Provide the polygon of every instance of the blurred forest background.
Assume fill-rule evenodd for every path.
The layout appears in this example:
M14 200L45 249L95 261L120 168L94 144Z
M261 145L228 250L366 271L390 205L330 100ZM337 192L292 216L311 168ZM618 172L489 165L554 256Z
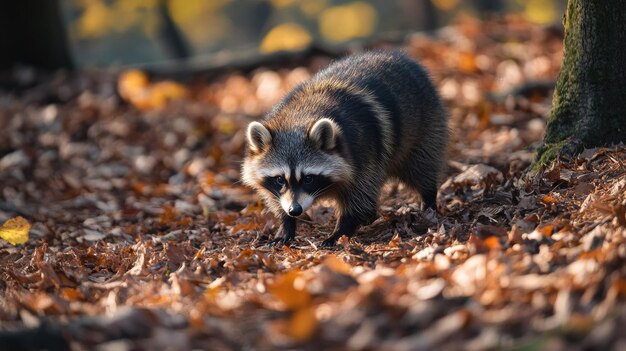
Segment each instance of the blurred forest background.
M0 57L0 67L19 62L55 68L74 66L78 67L120 65L155 64L163 68L185 59L185 67L215 67L230 65L257 63L263 58L276 53L297 52L315 49L336 53L349 46L357 46L375 40L401 40L406 33L417 31L429 31L447 24L461 14L483 18L495 13L519 12L529 21L540 24L556 23L565 9L565 0L373 0L357 1L335 0L274 0L252 1L220 0L56 0L43 2L28 0L16 2L4 2L0 7L0 49L5 54Z

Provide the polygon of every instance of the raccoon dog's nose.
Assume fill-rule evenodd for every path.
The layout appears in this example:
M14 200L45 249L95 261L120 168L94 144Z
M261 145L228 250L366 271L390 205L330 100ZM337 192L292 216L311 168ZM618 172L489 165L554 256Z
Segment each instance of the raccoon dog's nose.
M301 206L297 203L293 203L289 208L288 214L291 216L297 216L301 215L303 211Z

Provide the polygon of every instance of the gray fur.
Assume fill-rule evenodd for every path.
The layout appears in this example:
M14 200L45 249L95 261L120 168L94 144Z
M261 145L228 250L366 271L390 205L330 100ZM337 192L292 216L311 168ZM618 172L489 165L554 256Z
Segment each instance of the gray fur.
M319 195L336 199L338 216L342 222L356 221L360 224L367 224L375 218L381 189L387 179L398 179L419 193L428 206L434 207L439 178L444 166L449 134L446 111L425 70L402 53L377 51L351 56L334 63L295 89L269 113L263 124L272 133L271 146L259 152L249 140L248 154L244 160L242 180L260 192L268 205L278 216L283 215L275 197L260 185L261 174L266 175L272 170L316 169L327 173L334 183L332 187ZM325 149L307 139L313 126L324 117L333 121L332 131L336 133L337 147ZM315 133L317 140L329 133ZM343 229L342 224L338 223L337 231ZM322 144L330 145L325 138ZM342 233L335 232L333 238Z

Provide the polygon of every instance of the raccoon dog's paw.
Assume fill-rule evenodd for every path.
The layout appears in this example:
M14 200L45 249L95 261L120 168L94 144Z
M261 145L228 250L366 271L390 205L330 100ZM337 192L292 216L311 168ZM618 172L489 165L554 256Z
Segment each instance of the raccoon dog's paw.
M338 238L331 236L323 241L320 246L323 247L334 247L338 244L337 243Z
M269 243L269 247L274 247L279 246L277 247L287 246L289 247L294 238L295 237L291 236L282 235L272 239Z

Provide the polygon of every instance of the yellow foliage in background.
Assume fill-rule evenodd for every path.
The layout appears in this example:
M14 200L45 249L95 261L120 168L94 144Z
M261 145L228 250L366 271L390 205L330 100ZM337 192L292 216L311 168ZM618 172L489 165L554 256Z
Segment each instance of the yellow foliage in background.
M202 16L207 13L216 12L232 1L233 0L213 0L209 1L203 0L168 0L168 7L173 18L182 22L192 20Z
M459 4L459 0L432 0L433 5L438 8L445 11L450 10L454 8Z
M282 8L291 6L295 4L296 2L296 0L270 0L273 6L277 8Z
M222 8L233 0L213 0L209 1L203 0L169 0L168 7L171 17L190 42L195 43L199 46L211 46L214 41L226 37L231 30L232 26L231 19L221 12Z
M317 16L327 5L327 0L301 0L299 5L301 12L310 17Z
M347 41L351 39L366 37L372 34L377 25L378 17L376 10L373 6L364 2L358 1L346 5L330 7L324 10L319 17L319 24L320 32L325 39L331 42L339 43Z
M225 0L67 0L79 15L70 25L71 40L95 39L109 35L139 30L155 41L163 40L158 37L162 20L159 8L165 1L170 16L182 34L193 55L211 53L221 49L230 49L234 41L248 40L247 45L257 46L262 54L280 51L300 51L310 46L313 40L319 37L326 43L341 44L354 39L371 37L379 28L395 27L393 13L385 11L387 17L383 18L371 1L325 0L259 0L271 5L268 22L274 27L264 36L260 43L256 42L256 33L250 34L248 29L240 32L236 29L251 25L268 25L243 23L237 14L252 9L243 1ZM560 9L557 0L514 0L506 2L506 7L520 11L526 19L541 24L550 23L558 19ZM456 0L423 0L432 2L439 12L455 15L474 11L475 5ZM396 10L400 8L391 2L376 2L382 7Z
M31 225L27 220L20 216L13 218L6 221L0 228L0 237L8 242L13 245L23 244L27 242L29 238L29 232Z
M148 35L153 35L156 31L159 19L156 14L156 9L158 5L157 0L133 0L115 1L111 3L103 0L74 0L74 5L83 11L76 23L72 27L72 33L79 38L96 38L112 32L124 32L135 26L139 27Z
M305 28L295 23L285 23L277 26L270 30L270 31L263 39L260 46L260 51L263 53L268 53L280 51L297 51L302 50L309 46L312 40L311 36Z
M93 0L91 1L85 1L85 9L83 14L78 21L77 25L80 38L81 37L96 37L101 36L107 32L108 28L108 23L110 20L111 12L107 6L99 1Z
M544 0L526 0L524 6L524 12L523 10L524 17L530 21L535 22L541 24L547 24L551 23L557 19L557 10L555 4L552 2Z
M298 6L301 12L306 15L310 17L316 16L325 8L327 4L327 0L270 0L271 4L276 8L280 10L281 9L293 6Z

